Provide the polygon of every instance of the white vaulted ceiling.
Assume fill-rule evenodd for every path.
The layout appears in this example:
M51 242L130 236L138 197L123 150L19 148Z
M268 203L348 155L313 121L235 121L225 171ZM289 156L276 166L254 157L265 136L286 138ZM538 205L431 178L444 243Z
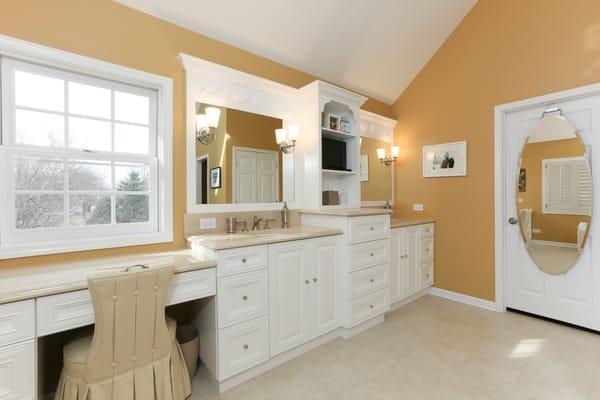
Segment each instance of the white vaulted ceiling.
M308 73L391 104L402 92L478 0L212 0L117 0L123 4L167 21Z

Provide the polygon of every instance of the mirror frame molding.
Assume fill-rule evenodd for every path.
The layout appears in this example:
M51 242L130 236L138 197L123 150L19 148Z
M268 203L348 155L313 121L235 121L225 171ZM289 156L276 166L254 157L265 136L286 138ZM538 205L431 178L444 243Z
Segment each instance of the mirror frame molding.
M197 102L209 104L264 115L283 120L284 127L291 122L299 122L298 90L282 84L186 54L180 53L179 58L183 65L186 73L186 122L185 131L186 153L186 213L209 213L278 210L282 208L284 202L270 203L259 203L197 204L195 200L196 186L195 172L196 168L195 137L195 115ZM302 191L297 157L290 153L294 164L294 201L289 203L290 209L297 209L297 197Z

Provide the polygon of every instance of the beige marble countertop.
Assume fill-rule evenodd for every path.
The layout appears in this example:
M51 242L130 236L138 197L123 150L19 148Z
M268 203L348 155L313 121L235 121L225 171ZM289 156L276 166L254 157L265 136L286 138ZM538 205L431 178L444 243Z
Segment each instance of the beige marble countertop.
M39 297L78 290L87 289L87 275L91 272L102 269L120 268L128 265L141 264L156 266L173 265L176 273L215 267L217 262L213 259L192 254L191 248L167 252L139 253L141 254L113 257L109 257L65 263L55 263L38 266L5 267L0 269L0 304Z
M408 218L398 217L391 217L390 228L398 228L408 226L418 225L430 223L435 223L435 220L431 218L418 218L412 217Z
M361 208L357 209L338 209L306 210L299 211L303 214L332 215L335 216L346 216L351 217L358 216L381 215L390 214L394 211L392 209L378 208Z
M241 232L230 234L223 233L217 234L195 235L188 237L188 242L193 246L198 245L211 250L220 250L277 243L305 239L327 236L339 235L344 232L338 229L334 229L302 225L285 229L275 229Z

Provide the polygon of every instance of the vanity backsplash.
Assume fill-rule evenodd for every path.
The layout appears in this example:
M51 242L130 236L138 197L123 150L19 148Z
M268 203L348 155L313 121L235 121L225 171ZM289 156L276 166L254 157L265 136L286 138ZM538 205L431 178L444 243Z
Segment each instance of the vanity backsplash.
M211 213L203 213L185 214L184 221L184 231L186 236L202 234L217 233L222 233L226 232L226 217L235 217L239 221L247 221L248 226L251 227L254 215L266 219L271 219L275 220L269 225L273 229L281 228L282 223L280 210L274 210L272 211L259 211L237 212ZM300 212L297 210L290 210L289 219L290 227L295 227L300 225ZM209 218L216 218L216 229L200 229L201 219L206 219Z

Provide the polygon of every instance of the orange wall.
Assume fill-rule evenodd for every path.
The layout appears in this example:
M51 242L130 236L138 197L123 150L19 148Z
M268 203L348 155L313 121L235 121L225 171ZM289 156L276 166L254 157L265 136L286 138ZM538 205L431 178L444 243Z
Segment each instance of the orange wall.
M183 222L185 207L184 75L184 71L177 58L178 53L183 52L295 87L301 87L315 80L313 76L219 42L149 16L108 0L54 0L50 1L28 0L2 0L0 8L0 34L7 35L118 64L174 78L174 138L173 149L174 169L173 173L174 207L174 242L168 244L106 250L0 261L0 266L38 263L65 260L82 259L94 256L113 255L138 251L164 250L184 247ZM367 110L391 117L391 106L370 99L363 107Z
M394 118L399 121L395 133L395 141L402 149L401 158L396 164L396 212L403 216L411 215L410 204L423 202L426 215L436 218L436 251L435 286L488 300L494 300L494 201L493 110L496 105L593 83L600 82L600 2L596 0L480 0L406 90L393 105ZM422 179L422 145L468 140L468 177Z

